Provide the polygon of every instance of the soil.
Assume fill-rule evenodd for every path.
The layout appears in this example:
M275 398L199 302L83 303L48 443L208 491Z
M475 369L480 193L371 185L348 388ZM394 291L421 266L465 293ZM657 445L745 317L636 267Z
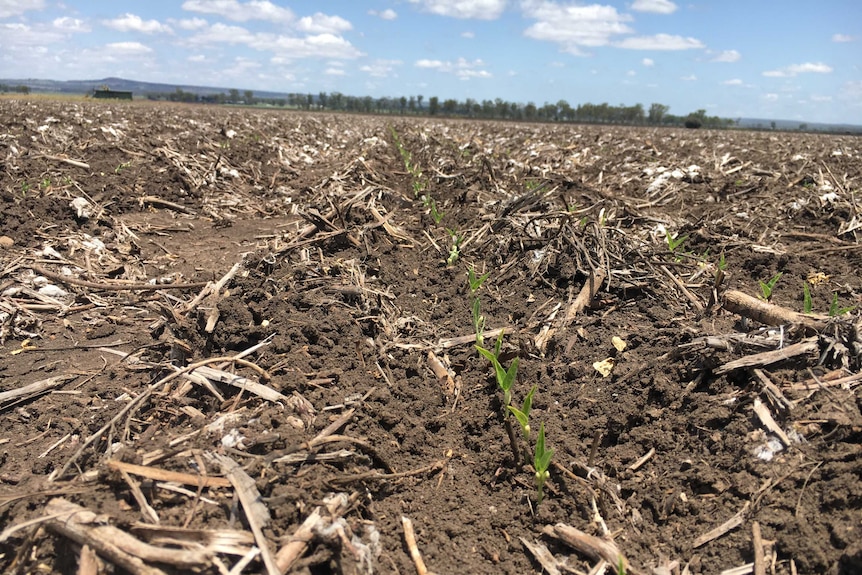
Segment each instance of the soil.
M523 543L542 543L568 568L587 573L599 561L542 532L560 522L614 543L634 573L717 573L754 562L753 525L760 526L768 573L862 573L862 408L860 368L859 311L862 301L859 187L862 174L862 140L844 135L500 123L141 104L0 99L0 354L0 393L59 375L66 380L45 393L0 403L0 531L0 571L7 573L76 573L82 548L45 517L48 502L57 496L85 507L115 527L143 538L141 523L154 523L149 504L162 527L252 531L231 486L172 488L168 481L117 469L117 461L194 475L224 476L216 456L229 456L250 476L269 515L262 534L275 553L330 493L345 493L350 502L331 521L344 537L320 529L292 569L298 573L415 573L401 520L410 517L423 561L433 573L541 573L543 567ZM505 410L490 364L476 352L467 270L489 275L477 292L486 330L505 328L499 359L506 369L518 358L514 406L535 386L529 442ZM770 298L776 305L803 312L805 284L815 313L834 315L816 335L792 325L769 327L720 307L726 289L763 297L762 285L780 273ZM180 365L237 354L259 344L244 360L217 366L275 389L290 401L272 401L223 383L160 382ZM554 452L544 500L538 503L531 456L541 425ZM815 350L779 361L725 369L727 362L803 341L815 341ZM226 573L241 557L221 551L193 569L148 559L165 573ZM566 314L591 276L603 279L585 308ZM239 262L236 272L217 293L194 302L204 282L216 282ZM777 423L775 432L754 412L762 403ZM102 551L100 572L124 572ZM328 441L309 442L340 418ZM614 366L606 378L593 365L609 358ZM446 372L438 379L429 356L438 358ZM266 572L258 556L245 572ZM708 534L735 517L727 532Z

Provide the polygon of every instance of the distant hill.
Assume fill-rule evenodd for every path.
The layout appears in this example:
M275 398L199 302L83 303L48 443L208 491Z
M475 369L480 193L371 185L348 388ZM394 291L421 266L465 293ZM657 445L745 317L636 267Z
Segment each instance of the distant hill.
M39 79L0 79L0 83L12 86L27 85L33 92L44 93L75 94L87 94L105 86L111 90L124 91L130 91L137 94L150 93L163 93L174 92L178 88L185 92L191 93L201 96L206 96L223 93L227 94L231 88L146 82L113 77L90 80L74 80L62 81ZM255 96L263 98L280 98L287 97L285 93L254 90ZM241 93L245 89L240 89Z

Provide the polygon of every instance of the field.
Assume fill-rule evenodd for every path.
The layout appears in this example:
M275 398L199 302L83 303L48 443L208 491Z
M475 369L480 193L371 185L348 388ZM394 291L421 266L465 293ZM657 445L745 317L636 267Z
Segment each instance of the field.
M541 573L770 573L862 573L861 246L862 139L810 134L500 123L114 103L0 100L0 571L7 573ZM519 410L535 385L527 434L508 409L491 361L475 347L480 342L512 382L511 405ZM540 502L534 465L540 427L553 454Z

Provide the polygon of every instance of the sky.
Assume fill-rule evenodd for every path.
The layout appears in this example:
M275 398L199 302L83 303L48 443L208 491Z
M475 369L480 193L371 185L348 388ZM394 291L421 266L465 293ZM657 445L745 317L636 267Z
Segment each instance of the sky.
M670 0L590 1L538 0L337 0L298 1L264 0L0 0L0 78L95 79L111 76L144 81L270 91L312 93L336 91L355 96L411 96L482 100L499 98L522 103L566 102L623 105L662 103L679 116L703 108L709 115L862 124L862 3L858 0L736 0L677 2Z

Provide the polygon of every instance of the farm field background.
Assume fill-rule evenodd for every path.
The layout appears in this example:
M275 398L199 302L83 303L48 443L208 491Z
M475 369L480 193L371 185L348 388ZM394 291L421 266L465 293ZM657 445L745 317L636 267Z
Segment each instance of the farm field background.
M562 524L614 545L608 569L623 561L629 573L717 573L751 563L775 573L857 573L862 571L862 427L860 377L860 139L851 136L415 119L164 105L0 99L0 354L0 571L73 573L89 555L67 526L74 523L103 561L142 573L227 572L246 556L248 573L292 569L299 573L415 573L402 517L411 521L420 555L433 573L588 572L603 559L561 541ZM475 348L477 324L490 350L502 329L499 363L507 370L517 361L511 404L519 408L534 385L529 440L508 415L490 363ZM175 551L145 558L126 548L111 556L74 504L136 540ZM537 502L532 455L541 425L554 452L542 503ZM314 536L291 558L291 539L305 523ZM470 270L486 281L470 292Z

